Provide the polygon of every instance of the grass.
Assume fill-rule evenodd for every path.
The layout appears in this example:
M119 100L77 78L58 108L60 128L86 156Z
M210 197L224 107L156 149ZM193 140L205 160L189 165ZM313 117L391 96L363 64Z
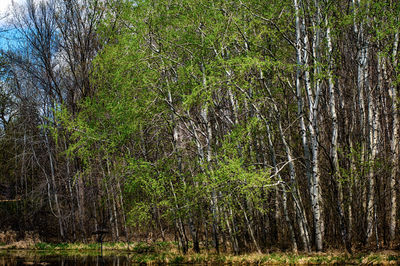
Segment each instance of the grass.
M32 249L41 250L91 250L100 249L100 243L90 243L86 244L82 243L48 243L40 242L35 244L32 248ZM103 243L103 250L128 250L133 248L131 247L135 247L139 249L140 249L141 245L139 241L139 243L135 243L131 242L132 243L118 242L107 242ZM142 248L145 249L144 245Z
M155 264L159 263L178 264L188 263L193 264L265 264L358 264L400 264L400 251L387 251L368 253L357 253L353 255L339 252L309 253L286 253L282 252L262 253L250 253L239 255L235 255L227 253L216 254L204 252L197 254L190 250L188 254L184 255L179 252L177 243L173 242L156 242L152 243L140 242L131 243L119 242L107 242L103 244L103 256L122 256L126 257L133 263L151 263ZM98 256L100 251L100 243L94 243L85 244L81 243L59 243L55 244L39 242L30 247L30 249L17 251L28 256ZM0 254L13 250L11 245L8 250L0 245Z

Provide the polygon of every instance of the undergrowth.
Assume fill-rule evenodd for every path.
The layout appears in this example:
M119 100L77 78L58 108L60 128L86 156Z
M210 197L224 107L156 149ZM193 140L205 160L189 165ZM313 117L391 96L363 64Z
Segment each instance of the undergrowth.
M195 264L211 263L212 264L293 264L382 264L386 263L395 264L400 264L400 252L387 250L379 252L349 254L340 252L308 253L287 253L283 252L261 253L249 253L238 255L226 253L217 254L212 252L195 253L191 250L186 254L180 253L177 242L155 242L151 243L143 242L107 242L103 244L103 256L125 256L133 263L157 263L180 264L184 263ZM100 252L100 243L49 243L39 242L26 251L43 256L55 255L70 256L98 256ZM0 252L8 252L7 249L0 247Z

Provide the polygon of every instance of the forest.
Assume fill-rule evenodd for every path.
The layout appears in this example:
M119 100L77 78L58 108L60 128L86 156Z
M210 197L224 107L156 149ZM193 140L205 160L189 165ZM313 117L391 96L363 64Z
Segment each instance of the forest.
M346 250L400 248L399 179L400 79L399 52L400 2L395 0L101 0L25 0L13 5L6 31L14 42L0 51L0 231L12 230L22 237L25 232L36 232L42 239L52 242L87 242L93 240L93 231L109 230L109 241L177 241L181 252L209 250L239 254L245 252L274 250L311 252L332 249Z

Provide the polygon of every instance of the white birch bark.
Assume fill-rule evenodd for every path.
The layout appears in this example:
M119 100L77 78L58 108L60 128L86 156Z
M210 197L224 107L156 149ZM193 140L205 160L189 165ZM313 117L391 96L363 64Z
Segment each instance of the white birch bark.
M391 82L390 90L390 94L392 101L393 123L392 129L393 133L391 141L392 161L392 166L390 184L391 203L390 210L390 221L389 230L390 240L394 241L396 236L397 222L396 224L397 202L397 196L396 181L398 177L399 172L398 159L400 155L399 144L399 102L397 89L395 85ZM392 55L393 65L393 69L396 69L398 63L397 52L399 40L399 32L396 32L393 47Z
M298 1L294 0L295 11L296 15L296 51L297 59L296 86L296 90L298 105L298 112L303 146L306 163L306 173L308 177L314 226L314 230L316 249L318 251L322 250L323 246L323 227L320 204L321 200L320 189L320 177L318 161L318 120L317 116L320 88L319 81L316 79L315 86L316 91L313 93L309 69L309 39L305 27L304 17L301 23L300 14L300 5ZM306 96L308 103L308 130L311 140L311 157L310 152L309 145L306 134L307 132L304 120L304 112L305 112L303 104L300 79L301 73L300 66L304 66L304 71L306 91ZM318 45L319 45L319 30L314 26L313 53L315 59L316 58ZM303 32L303 44L301 40ZM319 10L317 17L319 20ZM303 52L303 60L301 57Z
M303 64L302 55L303 48L302 43L301 37L302 25L300 17L300 4L298 0L294 0L294 3L296 15L296 60L297 64L296 75L296 91L298 110L299 121L300 127L300 131L304 152L306 164L306 171L307 177L310 181L310 173L309 168L310 158L308 142L306 134L306 129L304 119L304 111L301 84L301 68Z
M371 158L365 158L371 154L367 152L367 142L371 140L369 132L367 132L367 127L370 131L369 123L370 121L368 111L370 109L365 107L365 93L367 93L367 100L369 92L368 75L368 63L369 52L368 41L364 32L364 24L361 22L359 26L355 19L353 20L355 34L357 35L357 46L358 50L357 59L357 84L358 100L357 104L359 109L359 126L361 131L360 156L360 164L364 165L365 161ZM372 233L372 229L368 227L373 225L368 221L372 215L369 204L370 196L368 193L368 188L360 174L355 183L356 186L362 191L361 198L362 204L366 219L367 227L367 232L365 237L368 239ZM353 8L354 18L358 15L358 8L360 5L360 0L353 0ZM370 178L370 172L369 174L368 178Z
M343 193L343 187L340 181L340 176L338 156L338 122L336 110L336 98L334 88L334 83L332 74L333 68L333 59L330 57L333 53L333 49L330 28L326 17L326 26L327 24L326 34L328 49L329 70L328 75L329 99L329 106L332 122L332 134L331 141L330 154L333 166L332 174L334 179L335 187L337 183L338 192L337 207L340 223L340 227L342 238L347 250L351 253L351 249L349 241L348 234L347 226L345 222L344 214Z
M323 238L324 226L322 216L320 183L319 160L318 119L318 113L320 92L321 88L319 78L318 78L320 70L318 65L319 61L320 32L319 27L319 7L317 1L315 2L317 10L316 22L313 22L314 33L313 38L312 50L314 62L314 89L313 89L309 71L310 67L308 57L308 51L310 46L309 42L308 33L304 30L303 42L305 47L304 52L305 80L307 101L308 101L308 130L311 141L311 167L310 165L311 175L310 189L311 199L311 204L313 216L316 250L320 252L323 248ZM303 22L303 27L305 26L305 22Z
M369 163L368 180L367 209L367 240L371 239L376 228L375 213L375 173L374 168L376 156L377 154L379 117L376 105L376 100L373 96L373 92L371 88L368 80L367 71L365 71L365 80L366 90L368 93L368 111L369 143ZM381 59L381 56L378 55L378 76L380 76L380 72L379 67Z

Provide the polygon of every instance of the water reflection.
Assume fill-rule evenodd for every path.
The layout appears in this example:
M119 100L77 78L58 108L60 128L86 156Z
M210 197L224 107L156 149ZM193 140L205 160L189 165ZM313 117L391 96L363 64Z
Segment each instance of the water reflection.
M8 265L12 266L21 265L44 265L48 266L53 265L76 265L83 266L106 265L120 266L131 265L128 256L84 256L54 255L46 255L34 253L33 252L24 254L16 252L8 252L6 253L0 254L0 265Z

